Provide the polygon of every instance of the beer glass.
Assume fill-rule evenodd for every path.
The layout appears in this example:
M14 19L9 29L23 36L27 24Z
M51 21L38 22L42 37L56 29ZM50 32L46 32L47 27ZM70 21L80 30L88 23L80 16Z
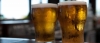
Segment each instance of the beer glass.
M33 22L35 29L35 31L36 35L35 33L36 38L35 36L36 42L36 43L40 43L44 42L45 43L50 42L54 42L55 37L54 36L55 26L57 18L57 8L58 8L57 4L47 3L49 4L38 4L32 5L32 16Z
M67 2L62 2L58 3L58 7L59 11L58 17L60 24L62 32L62 43L84 43L84 26L86 21L87 13L87 7L86 2L80 1L65 1Z

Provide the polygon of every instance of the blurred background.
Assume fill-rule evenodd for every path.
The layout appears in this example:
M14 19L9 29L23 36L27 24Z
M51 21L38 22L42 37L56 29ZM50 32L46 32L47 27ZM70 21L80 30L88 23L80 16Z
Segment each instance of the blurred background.
M13 38L11 37L16 38L26 38L30 39L30 38L34 39L35 37L33 24L32 26L31 22L31 18L32 20L31 15L31 6L32 4L47 3L56 3L56 4L60 2L67 1L72 1L70 0L0 0L0 36L2 37L6 37ZM99 33L100 29L100 18L99 20L100 16L100 7L99 3L100 5L100 0L75 0L78 1L83 1L87 2L87 16L88 14L87 19L84 30L84 41L87 42L100 42L100 40L98 39L100 39L99 35L100 37L100 31ZM57 26L55 30L55 35L56 33L55 37L56 35L56 40L61 40L61 36L62 38L61 33L60 27L58 22L57 25Z

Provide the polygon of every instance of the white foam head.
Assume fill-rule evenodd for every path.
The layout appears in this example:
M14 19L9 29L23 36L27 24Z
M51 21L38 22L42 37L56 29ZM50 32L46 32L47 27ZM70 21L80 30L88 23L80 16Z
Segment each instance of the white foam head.
M86 5L86 2L82 1L64 1L66 2L62 2L58 3L58 7L60 5Z
M45 8L49 7L54 8L58 8L57 4L47 3L49 4L34 4L33 3L32 8Z

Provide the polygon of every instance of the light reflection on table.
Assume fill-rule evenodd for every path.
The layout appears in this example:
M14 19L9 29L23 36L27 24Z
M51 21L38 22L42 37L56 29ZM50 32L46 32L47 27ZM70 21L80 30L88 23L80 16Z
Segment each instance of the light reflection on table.
M29 39L23 38L6 38L2 37L1 39L1 43L29 43ZM32 43L35 43L35 39L32 39ZM63 41L56 41L56 43L61 43ZM84 42L87 43L89 42Z

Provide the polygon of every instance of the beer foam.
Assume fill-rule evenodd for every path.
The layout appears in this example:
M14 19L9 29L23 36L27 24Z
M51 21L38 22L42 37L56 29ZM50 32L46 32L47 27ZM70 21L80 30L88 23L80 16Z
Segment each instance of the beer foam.
M44 8L48 7L57 8L58 7L57 4L47 3L49 4L34 4L33 3L32 8Z
M66 2L62 2L58 3L58 7L60 5L86 5L86 2L82 1L64 1Z

